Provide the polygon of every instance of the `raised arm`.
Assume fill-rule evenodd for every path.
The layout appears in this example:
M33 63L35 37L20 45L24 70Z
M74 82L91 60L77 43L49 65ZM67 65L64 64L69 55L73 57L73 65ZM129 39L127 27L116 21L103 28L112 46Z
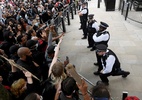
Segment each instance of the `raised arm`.
M62 42L63 36L60 38L60 40L58 44L55 49L55 52L54 57L52 61L49 69L49 73L48 76L50 76L52 68L55 62L57 61L59 50L61 42Z

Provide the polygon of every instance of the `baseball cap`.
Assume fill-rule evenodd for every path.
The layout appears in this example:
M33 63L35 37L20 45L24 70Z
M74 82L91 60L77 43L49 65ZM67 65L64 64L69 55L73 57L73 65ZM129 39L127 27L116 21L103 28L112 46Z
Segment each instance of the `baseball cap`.
M29 40L26 42L26 46L29 48L30 48L38 43L38 41L34 40Z
M50 54L54 53L55 51L55 47L57 46L53 45L50 45L47 50L47 53Z

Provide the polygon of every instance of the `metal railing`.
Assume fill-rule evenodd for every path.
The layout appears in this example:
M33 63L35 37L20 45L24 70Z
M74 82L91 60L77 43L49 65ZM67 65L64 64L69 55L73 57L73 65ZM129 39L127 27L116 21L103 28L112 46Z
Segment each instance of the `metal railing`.
M139 2L135 0L129 1L128 2L125 0L124 0L119 3L121 3L120 6L121 4L120 11L121 9L121 13L125 18L126 21L128 19L138 23L142 24L142 2Z
M94 84L86 78L79 73L78 72L79 76L80 76L90 85L93 87L96 85ZM88 91L88 92L91 96L92 92L89 90Z
M67 24L68 25L72 24L70 22L70 16L71 14L71 19L74 19L74 14L76 14L76 7L74 3L73 1L73 3L64 8L63 11L57 13L59 14L54 16L57 16L53 18L52 19L47 21L46 23L51 22L52 20L52 24L54 24L58 32L58 28L59 28L64 32L66 32L66 28L65 21Z

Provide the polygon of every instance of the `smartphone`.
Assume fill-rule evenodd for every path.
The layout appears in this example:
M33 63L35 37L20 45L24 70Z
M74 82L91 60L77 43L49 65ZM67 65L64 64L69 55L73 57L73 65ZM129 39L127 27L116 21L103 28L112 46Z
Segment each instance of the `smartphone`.
M122 96L122 100L126 100L124 99L128 96L128 92L127 91L123 91Z
M69 57L67 55L66 57L66 61L69 61Z

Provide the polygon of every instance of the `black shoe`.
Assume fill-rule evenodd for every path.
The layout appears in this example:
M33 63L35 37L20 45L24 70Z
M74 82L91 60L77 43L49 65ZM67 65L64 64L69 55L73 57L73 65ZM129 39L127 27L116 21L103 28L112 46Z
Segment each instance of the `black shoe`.
M82 37L84 38L80 38L83 39L88 39L86 37Z
M94 51L93 47L91 50L90 48L90 51Z
M91 48L91 46L87 46L87 48Z
M124 78L125 78L131 73L129 72L124 72L124 75L121 76Z
M97 71L92 74L96 75L100 75L100 72Z
M99 64L98 63L94 63L95 66L99 66Z

